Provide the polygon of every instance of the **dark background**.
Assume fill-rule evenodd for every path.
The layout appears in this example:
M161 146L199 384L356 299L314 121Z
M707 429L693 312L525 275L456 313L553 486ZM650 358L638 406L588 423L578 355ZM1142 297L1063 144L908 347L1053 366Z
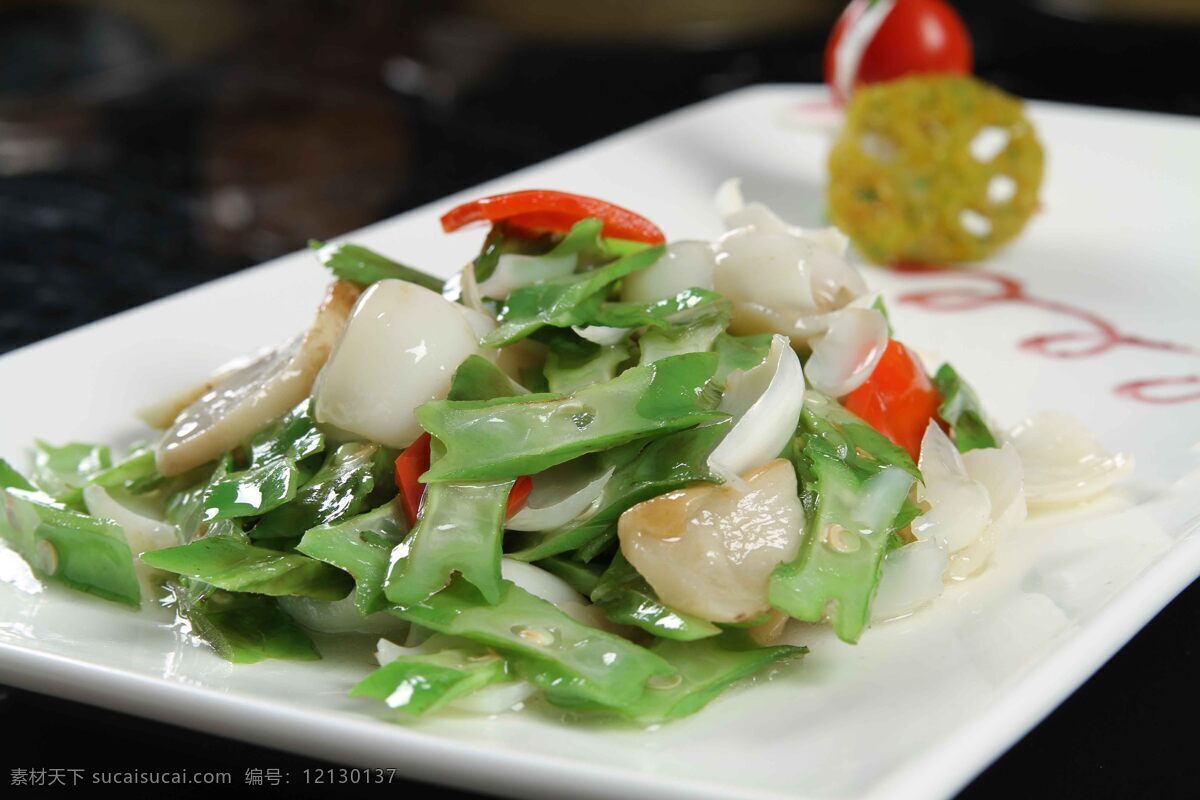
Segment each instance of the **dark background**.
M309 239L333 236L530 164L695 101L756 82L819 82L823 42L841 4L834 0L657 0L390 2L115 0L78 2L0 0L0 353L299 248ZM1200 706L1197 688L1200 592L1194 585L1055 713L971 785L962 797L1020 796L1154 797L1194 793L1191 725ZM1051 0L1004 2L957 2L973 34L979 75L1024 97L1200 115L1196 54L1200 39L1200 0ZM329 765L20 691L0 689L1 770L59 766L134 770L146 767L227 770L239 786L247 768L281 768L298 780L304 769ZM339 795L406 791L408 786L337 789ZM212 795L211 788L172 791L178 796Z

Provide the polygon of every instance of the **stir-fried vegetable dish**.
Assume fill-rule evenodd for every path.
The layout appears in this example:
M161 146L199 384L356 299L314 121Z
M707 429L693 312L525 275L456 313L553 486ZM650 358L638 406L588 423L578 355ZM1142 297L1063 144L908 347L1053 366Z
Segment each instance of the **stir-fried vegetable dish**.
M1030 502L1073 502L1104 489L1125 466L1065 424L1027 423L1007 435L992 426L975 390L948 364L930 373L914 348L894 338L882 301L847 258L841 233L792 227L729 183L717 198L728 231L714 241L670 241L648 219L603 201L556 192L521 192L469 203L445 214L447 231L482 224L480 253L448 282L354 244L314 244L314 256L335 278L306 332L142 413L161 433L118 457L105 445L38 443L30 472L0 461L0 536L41 575L124 605L169 602L185 631L231 662L317 658L342 637L378 638L378 669L366 668L352 695L418 716L450 708L489 713L542 702L650 724L692 714L738 680L780 669L807 652L791 620L829 624L845 643L857 642L873 622L907 614L940 595L947 581L979 573L997 542L1023 520ZM1041 467L1023 480L1022 456L1042 448Z

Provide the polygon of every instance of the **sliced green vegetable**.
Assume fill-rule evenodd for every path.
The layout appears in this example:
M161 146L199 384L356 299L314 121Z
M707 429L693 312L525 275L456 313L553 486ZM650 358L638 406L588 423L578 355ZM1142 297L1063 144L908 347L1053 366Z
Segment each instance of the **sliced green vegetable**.
M514 484L513 480L474 483L457 482L432 484L427 487L416 524L406 539L392 551L384 592L390 602L406 606L418 603L444 588L456 572L476 588L488 602L495 602L500 595L502 537L508 496ZM464 401L486 401L515 394L518 388L487 370L500 371L481 358L473 357L460 366L452 381L452 395ZM444 455L443 443L435 440L431 445L431 460L435 465Z
M585 626L547 602L504 580L498 603L490 606L471 585L456 580L451 586L416 606L393 609L402 618L441 633L460 636L495 648L515 661L522 674L542 688L550 702L568 706L591 705L620 708L634 705L645 693L646 682L656 675L670 675L674 671L662 658L620 637Z
M531 393L540 394L550 394L549 385L541 366L522 366L520 370L521 385L527 388Z
M472 355L463 361L454 374L448 396L449 401L462 401L485 400L493 398L525 394L526 390L515 382L492 362L478 355Z
M601 457L605 465L614 467L614 474L605 486L596 505L597 511L555 530L545 532L537 543L510 555L521 560L536 561L577 549L604 537L613 530L620 515L633 505L661 494L704 481L720 481L708 468L708 457L729 430L729 422L720 422L673 434L645 445L637 443L605 453Z
M773 337L769 334L761 334L749 336L738 336L722 333L716 337L713 348L718 356L718 367L716 373L716 379L723 384L734 370L748 370L762 363L768 355Z
M231 454L225 454L218 462L208 478L176 492L169 497L166 503L165 514L166 520L177 528L183 541L188 542L202 534L207 527L206 521L208 512L205 506L205 500L213 487L225 479L229 473L232 460Z
M36 487L14 468L5 459L0 459L0 488L13 488L31 492L37 492Z
M663 251L663 247L654 247L624 256L616 261L590 271L517 289L510 294L500 312L498 327L481 340L486 347L498 347L512 343L548 325L561 328L584 324L604 299L602 295L612 283L633 272L648 267L657 260Z
M143 492L158 487L166 479L157 472L155 461L155 449L148 445L133 449L124 459L110 467L94 474L89 477L88 483L110 489L124 486L136 492Z
M361 614L366 615L380 611L387 605L383 589L391 552L403 539L407 532L406 519L398 498L380 507L335 525L323 525L308 530L296 548L299 552L350 573L355 582L355 604Z
M275 423L256 434L250 441L251 463L257 465L284 458L300 461L325 451L326 441L317 424L313 410L312 398L305 400Z
M662 679L652 679L644 698L628 712L639 721L646 724L670 720L696 713L733 684L775 666L797 659L808 652L807 648L791 646L757 647L736 632L728 632L718 637L690 642L660 640L649 649L677 670L677 675Z
M730 303L715 291L699 288L691 288L680 292L672 297L646 304L615 302L603 302L586 319L587 324L621 328L634 328L647 327L665 329L692 321L708 312L728 312Z
M357 442L342 445L330 455L323 466L296 494L294 499L263 516L250 532L251 537L257 541L289 539L299 539L308 529L321 525L338 523L359 513L369 506L384 502L395 496L394 471L395 452L377 444Z
M41 440L35 440L35 458L32 483L50 496L83 512L81 488L88 484L91 476L112 466L111 450L108 446L85 443L70 443L60 447L53 446Z
M354 586L351 578L340 570L302 554L281 552L255 546L234 537L209 535L185 545L148 552L142 555L142 562L159 569L195 578L227 591L280 596L303 596L326 600L336 600L345 597Z
M649 364L671 356L695 352L706 352L712 349L718 337L722 335L730 320L729 303L719 303L704 308L702 313L690 315L688 320L666 327L648 329L639 339L641 365ZM720 364L718 364L718 380L724 381L720 375Z
M455 572L474 586L489 604L498 602L501 591L500 559L506 503L514 481L481 483L435 483L427 487L419 518L410 535L394 550L384 590L388 600L402 606L416 605L446 587Z
M2 471L3 482L10 485L0 488L0 501L4 509L0 516L0 537L40 574L54 578L71 587L111 600L137 606L141 601L141 592L134 567L133 556L120 527L111 522L94 518L65 507L43 492L19 487L31 485L5 462Z
M952 438L960 452L967 452L974 449L995 448L999 446L986 421L981 402L972 387L963 380L949 363L941 365L933 379L942 398L938 411L939 416L950 425Z
M269 512L293 500L301 487L310 477L292 460L278 460L229 475L210 489L204 499L206 517L217 520L256 516Z
M801 418L801 429L822 438L836 451L837 455L856 470L865 475L873 474L887 466L895 466L904 470L917 479L921 479L920 472L907 451L835 401L813 390L805 392L804 407Z
M434 401L421 406L416 413L422 426L445 445L446 452L421 479L425 481L502 480L536 473L589 452L598 451L654 434L661 435L725 417L714 409L719 395L709 383L717 362L714 355L697 353L665 359L651 366L632 368L608 383L591 386L570 397L532 395L481 402Z
M586 218L574 224L569 231L546 255L552 258L560 258L565 256L585 254L593 261L601 259L608 260L615 257L608 249L602 236L603 224L601 220L594 218Z
M895 530L899 531L909 526L911 522L924 513L924 512L910 497L906 497L897 515L892 524Z
M324 243L312 239L308 246L315 251L320 262L338 278L365 285L386 279L397 279L406 281L440 293L445 285L443 280L413 268L394 261L362 246L340 242Z
M269 658L292 660L318 660L320 656L311 640L294 620L278 606L274 598L262 595L228 592L206 584L184 578L174 588L176 611L193 634L212 646L219 656L234 663L254 663Z
M419 715L435 711L488 685L509 679L507 660L489 648L477 647L470 649L449 649L430 654L403 656L385 664L373 672L351 690L351 696L371 697L383 701L390 707L414 715Z
M486 238L480 253L473 261L475 277L478 282L486 281L493 274L502 254L543 255L551 251L560 240L557 236L549 234L534 237L510 235L506 225L502 222L493 225Z
M619 551L590 595L592 601L603 609L609 618L619 624L635 626L664 639L690 641L720 635L721 629L707 621L673 609L660 601L648 583Z
M575 223L566 235L547 233L530 238L528 230L515 236L504 222L495 223L490 230L480 255L474 260L475 278L480 282L487 280L493 273L502 254L560 257L573 254L576 258L576 271L585 271L623 256L644 250L652 245L645 243L600 236L604 224L596 218L587 218Z
M855 643L869 622L870 608L879 580L890 537L903 513L910 489L918 474L907 454L888 441L880 451L868 450L878 434L835 403L816 395L811 405L807 399L792 454L808 519L797 558L776 568L770 580L769 595L771 605L798 619L817 623L828 615L839 638ZM873 436L865 436L862 429L870 430Z
M618 526L614 523L582 545L573 553L573 557L586 564L590 564L609 550L617 543Z
M887 326L888 338L894 338L894 330L891 321L890 314L882 295L878 295L871 307L880 312L884 318Z
M312 411L312 400L307 399L278 421L254 436L250 443L251 458L249 469L227 474L212 484L204 497L205 519L224 519L262 515L292 501L302 486L313 476L308 461L325 449L325 438L317 427Z
M572 394L594 384L603 383L613 380L618 373L620 365L630 359L630 348L626 342L602 346L580 338L568 332L551 340L544 370L550 391L559 394Z
M51 494L61 503L78 511L87 512L83 497L83 487L94 484L109 490L123 489L134 494L140 494L163 485L167 479L157 473L154 447L147 445L136 446L121 462L112 465L109 447L77 443L56 448L39 441L37 445L38 479L44 485L56 488ZM174 480L188 480L183 475Z
M577 271L584 271L625 256L648 249L654 245L644 242L602 236L603 222L596 218L586 218L574 224L569 232L547 252L552 256L575 255L577 259Z

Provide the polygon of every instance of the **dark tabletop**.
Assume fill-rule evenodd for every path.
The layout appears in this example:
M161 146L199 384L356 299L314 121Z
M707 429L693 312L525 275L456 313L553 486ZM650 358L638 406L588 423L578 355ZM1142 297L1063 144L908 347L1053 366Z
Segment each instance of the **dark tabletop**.
M145 0L0 2L0 353L299 248L309 239L336 235L530 164L689 103L752 83L818 81L824 38L838 3L714 2L689 5L687 20L674 20L685 4L597 0L558 14L549 0L435 3L212 0ZM1193 585L1073 696L966 789L962 797L1155 797L1189 795L1200 666L1200 589ZM1156 18L1157 3L992 3L958 2L975 37L980 75L1022 96L1195 115L1200 113L1200 83L1193 79L1198 20ZM10 785L20 769L182 769L230 772L236 787L262 779L256 793L323 796L405 792L417 786L304 786L304 772L339 767L15 689L0 689L0 785L11 798L45 790ZM1135 19L1090 14L1100 8L1140 7ZM178 787L174 796L212 796L212 788Z

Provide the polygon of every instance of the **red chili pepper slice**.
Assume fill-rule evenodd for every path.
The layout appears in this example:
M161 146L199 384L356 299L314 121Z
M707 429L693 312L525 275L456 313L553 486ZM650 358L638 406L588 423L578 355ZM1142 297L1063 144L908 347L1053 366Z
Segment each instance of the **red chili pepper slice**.
M529 476L521 476L516 481L510 492L507 503L506 512L506 520L510 518L523 508L531 492L533 483Z
M889 341L884 353L869 379L842 400L845 407L909 452L915 462L919 459L922 439L930 419L936 418L937 409L941 401L940 393L926 374L920 360L895 339Z
M495 222L505 221L518 228L559 232L568 232L573 224L587 218L599 218L603 224L603 236L655 244L665 243L666 239L662 231L647 219L627 209L596 198L552 190L526 190L479 199L459 205L442 216L441 221L444 230L449 233L476 222Z
M426 486L419 481L420 476L429 470L430 464L431 435L425 432L397 457L395 464L395 481L400 493L401 504L411 526L415 525ZM532 489L532 479L528 476L522 476L516 480L508 498L506 509L506 519L510 518L523 507Z
M419 477L429 470L431 438L430 433L424 433L399 455L395 463L395 480L400 493L401 503L411 525L415 524L426 485L419 482Z

